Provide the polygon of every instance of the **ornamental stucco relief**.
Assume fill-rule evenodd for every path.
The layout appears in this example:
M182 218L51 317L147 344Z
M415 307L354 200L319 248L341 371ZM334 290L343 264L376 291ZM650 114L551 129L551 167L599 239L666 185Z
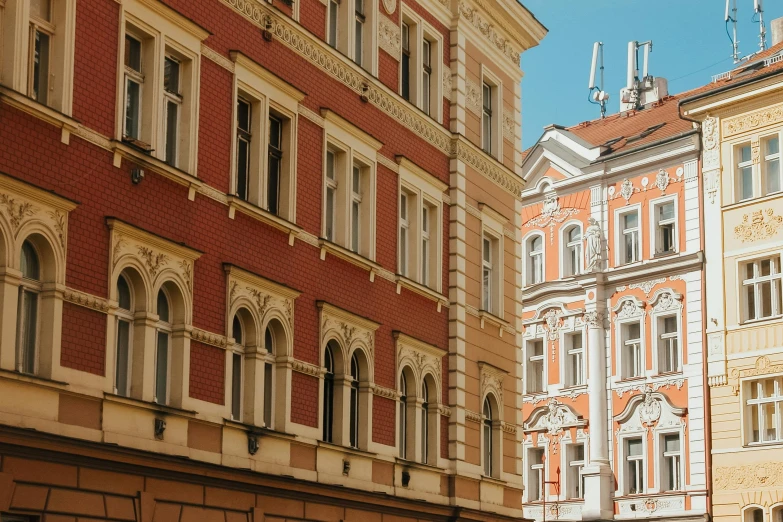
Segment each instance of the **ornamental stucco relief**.
M741 240L743 243L766 239L776 234L779 228L783 227L783 216L775 214L774 209L770 208L766 208L758 211L753 211L749 214L744 214L742 220L741 224L736 226L734 230L736 238Z

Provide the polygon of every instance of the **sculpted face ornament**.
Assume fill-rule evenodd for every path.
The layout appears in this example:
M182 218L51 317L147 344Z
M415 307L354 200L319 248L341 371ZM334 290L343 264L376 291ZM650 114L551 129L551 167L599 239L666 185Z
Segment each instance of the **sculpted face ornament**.
M661 407L660 400L653 397L651 388L646 388L644 394L644 401L639 407L639 417L642 424L651 425L659 420L661 413Z

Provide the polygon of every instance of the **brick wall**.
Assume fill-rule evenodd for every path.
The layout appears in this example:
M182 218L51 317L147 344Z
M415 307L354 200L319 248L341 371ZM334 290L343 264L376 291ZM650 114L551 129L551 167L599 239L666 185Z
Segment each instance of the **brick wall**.
M297 372L293 372L292 376L291 421L292 422L312 427L318 427L319 401L319 379Z
M106 316L99 312L67 302L63 306L61 357L60 365L98 375L104 375L105 369L106 339Z
M395 446L396 431L395 427L396 413L395 409L396 403L395 401L378 396L373 396L373 427L372 440L377 443L389 446Z
M224 389L225 375L225 351L221 349L198 342L191 341L190 382L190 397L216 404L224 405L225 397Z

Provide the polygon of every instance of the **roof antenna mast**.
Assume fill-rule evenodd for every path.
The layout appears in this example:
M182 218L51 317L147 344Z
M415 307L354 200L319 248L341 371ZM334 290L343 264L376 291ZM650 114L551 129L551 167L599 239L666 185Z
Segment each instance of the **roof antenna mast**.
M754 13L758 16L759 30L759 45L760 51L764 51L766 48L766 31L764 23L763 14L763 9L762 0L754 0Z
M595 42L593 48L589 85L588 102L600 105L601 118L605 118L606 110L606 103L610 96L603 90L604 86L603 42ZM596 69L598 65L600 73L600 84L596 87Z
M733 49L732 56L734 63L738 63L740 60L739 55L737 35L737 13L736 0L726 0L725 17L727 35L728 33L728 23L732 21L733 27L733 39L730 35ZM759 0L753 0L757 2Z

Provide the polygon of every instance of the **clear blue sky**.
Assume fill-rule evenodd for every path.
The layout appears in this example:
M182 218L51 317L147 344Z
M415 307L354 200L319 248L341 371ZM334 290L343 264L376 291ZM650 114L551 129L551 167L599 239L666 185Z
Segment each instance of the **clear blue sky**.
M668 79L670 93L679 93L710 82L711 76L732 69L731 46L724 23L725 0L522 0L523 4L550 30L539 46L522 54L522 67L525 73L522 83L523 146L528 149L540 137L544 126L552 123L571 125L600 117L599 107L587 102L589 72L593 42L604 42L605 89L610 95L606 114L618 113L619 109L619 92L626 82L627 42L653 40L653 48L650 58L650 74ZM753 0L737 0L739 50L743 56L758 51L758 24L751 21L753 14ZM783 15L783 0L764 0L768 45L770 41L769 21Z

